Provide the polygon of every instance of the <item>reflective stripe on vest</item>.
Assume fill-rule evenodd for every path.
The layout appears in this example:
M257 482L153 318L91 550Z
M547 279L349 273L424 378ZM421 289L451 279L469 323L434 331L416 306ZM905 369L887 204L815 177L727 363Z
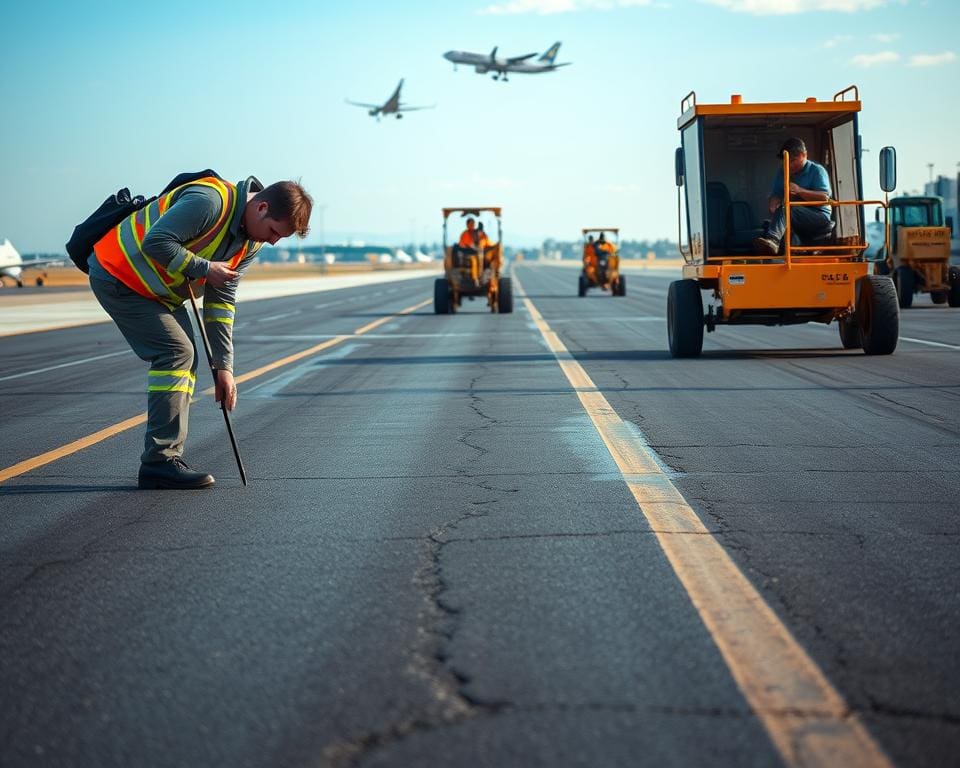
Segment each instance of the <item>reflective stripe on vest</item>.
M173 290L185 281L183 270L191 264L195 258L211 259L226 237L238 203L237 187L214 177L206 177L177 188L127 217L96 244L94 249L98 260L105 270L133 290L149 298L156 299L170 306L177 306L185 300ZM178 193L189 186L205 186L216 190L222 202L219 218L209 230L183 245L187 252L174 258L166 268L141 251L143 241L150 229L166 211ZM231 269L235 267L246 253L247 247L245 243L230 260Z

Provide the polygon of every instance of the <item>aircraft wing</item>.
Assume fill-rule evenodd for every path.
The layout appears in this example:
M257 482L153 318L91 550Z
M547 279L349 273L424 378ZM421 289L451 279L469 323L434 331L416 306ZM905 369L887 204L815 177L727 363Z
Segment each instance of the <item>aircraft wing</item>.
M401 106L397 108L397 112L414 111L423 110L435 108L436 104L432 105L420 106Z
M66 259L61 258L59 259L39 259L35 260L5 263L0 263L0 270L16 267L26 268L37 267L52 264L62 264Z
M526 55L508 58L506 63L510 64L519 63L527 60L537 55L537 53L535 52Z
M345 99L345 102L351 105L357 106L365 108L375 109L379 109L383 106L379 104L373 104L363 103L352 101L348 99Z

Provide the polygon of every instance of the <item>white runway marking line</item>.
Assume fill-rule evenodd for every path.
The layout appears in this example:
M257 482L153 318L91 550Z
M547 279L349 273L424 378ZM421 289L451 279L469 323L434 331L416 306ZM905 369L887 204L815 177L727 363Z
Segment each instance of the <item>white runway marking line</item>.
M0 377L0 381L6 381L47 372L68 367L79 365L104 359L127 354L132 354L132 350L124 350L119 352L105 354L77 360L52 366L2 377Z
M903 341L925 345L956 350L960 350L960 346L909 337L900 336L899 339Z
M724 658L738 686L788 766L891 766L889 760L842 698L687 503L660 466L659 457L645 443L642 434L626 425L528 298L521 300L577 395L620 470L624 480L654 532L663 551ZM514 275L518 294L526 293Z
M960 350L960 345L956 345L911 337L899 336L898 340L907 342L936 347L956 350ZM826 330L835 332L833 325L822 326L818 324L816 325L807 327L814 327L818 330Z

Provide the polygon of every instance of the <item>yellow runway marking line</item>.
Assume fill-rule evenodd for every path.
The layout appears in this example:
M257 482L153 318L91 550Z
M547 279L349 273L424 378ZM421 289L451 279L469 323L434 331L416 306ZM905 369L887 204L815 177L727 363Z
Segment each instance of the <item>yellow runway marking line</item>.
M622 420L528 298L522 300L620 470L627 485L654 532L663 551L719 649L738 686L788 766L891 766L887 757L843 699L688 504L661 467L654 452L636 437L635 431ZM514 273L514 284L520 294L525 293Z
M30 471L100 442L114 435L146 422L146 413L136 416L65 445L32 458L25 460L5 469L0 470L0 482L4 481Z
M144 413L113 425L87 436L55 449L0 470L0 483L58 460L146 422L146 414ZM431 303L433 299L429 299L390 315L385 316L358 329L353 334L337 336L313 347L286 357L237 377L236 381L240 383L256 378L268 372L322 351L346 340L363 334L395 318L409 314ZM204 390L204 394L213 393L213 387Z

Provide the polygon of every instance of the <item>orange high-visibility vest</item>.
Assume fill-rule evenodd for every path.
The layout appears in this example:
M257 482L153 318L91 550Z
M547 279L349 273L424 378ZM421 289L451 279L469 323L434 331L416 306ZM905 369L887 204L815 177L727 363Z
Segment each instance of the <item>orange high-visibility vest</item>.
M179 306L185 299L175 290L188 279L182 272L196 258L211 259L226 237L238 203L238 191L236 186L215 177L204 177L177 188L130 215L98 241L94 248L99 263L107 272L138 293L172 307ZM142 243L150 229L165 212L176 195L187 186L207 186L217 191L222 201L220 216L211 228L194 239L183 244L187 252L165 267L142 252ZM247 252L247 241L229 260L230 268L235 269Z

